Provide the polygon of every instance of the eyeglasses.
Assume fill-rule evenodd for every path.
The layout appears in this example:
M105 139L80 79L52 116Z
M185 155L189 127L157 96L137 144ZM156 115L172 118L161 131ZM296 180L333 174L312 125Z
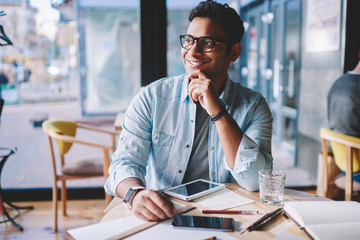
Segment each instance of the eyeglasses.
M217 41L218 42L227 43L226 41L216 40L215 38L209 37L201 37L197 38L190 35L180 35L180 42L182 47L187 50L190 50L193 46L196 40L197 44L198 42L198 47L204 52L211 52L215 46Z

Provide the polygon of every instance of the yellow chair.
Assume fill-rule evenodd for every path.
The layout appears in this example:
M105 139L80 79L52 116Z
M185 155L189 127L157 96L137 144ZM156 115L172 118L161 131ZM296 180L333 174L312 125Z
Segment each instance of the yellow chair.
M360 191L360 183L356 181L353 181L353 173L359 172L360 168L360 138L355 137L339 133L326 128L321 128L320 134L322 145L323 158L325 167L324 172L325 177L324 181L326 184L324 191L326 198L329 188L329 171L330 169L328 159L329 155L328 142L330 142L331 149L333 154L333 158L336 165L340 170L345 172L345 176L338 176L335 181L335 184L338 188L345 189L345 201L351 201L353 197L353 193Z
M115 151L115 140L119 132L115 131L111 131L91 126L70 120L54 119L50 119L43 122L42 127L48 138L50 148L53 170L53 200L54 222L54 231L57 232L58 204L58 190L57 185L58 181L61 181L61 190L62 210L63 216L66 216L66 205L67 197L66 180L80 179L97 177L101 176L108 177L108 172L107 172L110 162L110 155ZM76 144L80 144L95 148L101 149L103 153L103 157L80 160L75 163L66 163L65 156L69 151L71 147ZM111 145L109 146L82 140L76 137L76 133L79 128L83 129L84 133L92 134L96 132L110 135L111 141ZM112 200L111 196L106 194L105 196L107 205ZM57 157L55 156L54 139L57 144L57 148L59 153ZM57 159L60 159L60 164L56 165ZM60 169L56 168L60 165Z

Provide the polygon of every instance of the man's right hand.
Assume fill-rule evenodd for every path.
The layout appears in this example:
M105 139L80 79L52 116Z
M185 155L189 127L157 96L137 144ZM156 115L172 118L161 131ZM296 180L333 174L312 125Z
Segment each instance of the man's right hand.
M136 194L132 200L131 205L135 215L147 221L155 221L168 218L172 218L175 214L176 210L172 202L164 195L160 192L155 191L150 189L145 189L140 191ZM135 178L128 178L121 182L117 187L117 193L122 199L130 187L141 186L145 186L139 179Z
M176 212L175 208L171 201L164 196L157 192L148 188L137 193L134 197L132 201L132 209L137 217L139 217L147 221L156 221L165 219L173 217Z

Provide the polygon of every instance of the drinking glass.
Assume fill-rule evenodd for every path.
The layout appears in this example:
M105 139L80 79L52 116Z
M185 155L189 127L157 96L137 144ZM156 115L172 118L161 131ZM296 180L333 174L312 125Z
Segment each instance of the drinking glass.
M286 173L282 171L264 170L260 170L259 173L259 182L260 200L263 202L267 204L274 205L281 205L283 201L284 188L285 186Z

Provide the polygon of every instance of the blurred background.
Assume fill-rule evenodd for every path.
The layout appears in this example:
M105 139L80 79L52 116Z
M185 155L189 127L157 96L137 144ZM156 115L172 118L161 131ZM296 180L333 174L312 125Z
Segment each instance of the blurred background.
M111 129L116 115L125 111L131 100L141 87L159 78L184 73L178 36L187 32L189 10L200 1L194 0L101 0L0 0L0 8L6 15L0 17L0 23L13 45L0 47L0 68L1 96L5 101L0 128L0 147L18 148L17 153L11 157L4 168L2 178L2 187L9 192L13 192L26 199L29 191L38 193L37 198L51 199L51 166L49 148L40 125L44 119L55 117L70 118ZM288 172L287 187L316 187L318 155L321 150L319 134L320 127L327 126L326 103L327 93L332 83L345 72L352 69L358 61L357 54L360 42L358 31L360 19L356 12L359 8L359 0L223 0L238 11L244 21L245 33L242 43L241 58L231 65L229 74L233 80L262 93L270 105L274 119L273 145L274 167ZM83 189L102 189L103 178L79 181L70 186ZM95 154L84 149L70 154L74 156ZM98 140L99 136L84 136Z

